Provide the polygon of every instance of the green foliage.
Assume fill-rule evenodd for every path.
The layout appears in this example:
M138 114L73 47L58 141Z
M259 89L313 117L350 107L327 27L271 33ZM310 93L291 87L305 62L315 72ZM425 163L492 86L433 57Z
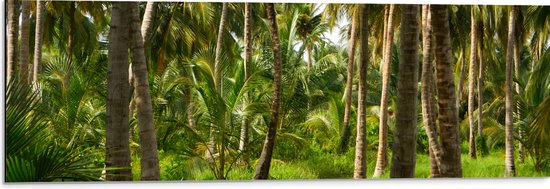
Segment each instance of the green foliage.
M481 157L488 155L489 151L486 140L484 136L476 136L475 141L477 151L477 155Z

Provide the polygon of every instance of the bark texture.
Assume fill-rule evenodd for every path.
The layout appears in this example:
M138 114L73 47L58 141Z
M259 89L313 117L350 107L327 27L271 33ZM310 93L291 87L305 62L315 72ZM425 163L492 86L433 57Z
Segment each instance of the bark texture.
M515 26L517 11L517 7L513 6L510 6L511 11L510 9L508 28L507 44L506 63L506 86L505 109L505 170L504 175L507 177L515 177L514 147L513 114L514 102L513 97L514 93L513 88L513 81L512 74L513 76L514 59L513 61L515 42Z
M20 62L19 75L20 81L26 85L28 85L29 77L29 60L30 38L30 3L32 2L26 1L22 1L21 31L20 58Z
M476 158L475 137L475 118L474 114L475 104L475 82L477 58L477 35L478 37L477 30L477 24L474 13L473 7L472 6L471 15L471 31L470 35L471 40L470 45L470 59L468 79L469 83L468 84L468 110L469 132L469 147L468 156L474 159Z

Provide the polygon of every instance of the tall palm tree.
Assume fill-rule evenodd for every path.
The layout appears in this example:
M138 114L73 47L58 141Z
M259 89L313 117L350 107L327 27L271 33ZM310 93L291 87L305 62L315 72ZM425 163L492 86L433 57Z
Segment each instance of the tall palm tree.
M132 69L134 77L135 97L138 121L138 125L140 138L141 168L141 180L160 180L160 173L157 147L156 132L154 122L149 84L149 76L145 59L145 52L143 40L141 33L141 23L139 13L139 6L138 2L130 3L130 34Z
M36 0L36 11L35 15L36 15L35 37L34 55L33 68L33 87L35 90L38 89L39 84L38 81L38 73L41 65L42 51L42 47L43 25L43 15L45 7L45 5L44 7L45 2L40 0Z
M461 159L460 152L459 133L456 100L456 96L452 69L451 67L452 63L450 35L448 13L448 7L443 5L431 5L430 9L432 16L432 20L433 34L435 38L434 44L435 48L435 55L437 78L436 82L437 86L439 112L438 116L440 136L442 151L440 171L442 177L462 177Z
M369 27L367 14L368 8L368 4L358 4L359 12L359 29L360 35L359 39L360 51L358 71L359 77L358 91L357 120L357 134L355 148L354 178L355 179L366 178L366 167L367 161L366 152L367 148L366 139L366 114L367 74L367 70L369 59L368 39L369 33Z
M477 54L477 39L478 35L477 31L478 27L474 11L475 6L471 6L471 30L470 34L471 38L470 49L470 57L469 72L468 76L469 80L468 89L468 109L469 131L469 151L468 153L469 157L475 159L476 157L475 132L475 120L474 111L475 101L474 103L475 97L475 82Z
M16 73L17 56L18 44L18 37L19 15L19 0L8 0L7 5L7 13L8 13L7 17L8 21L7 26L8 31L7 34L7 46L6 78L7 84L10 80Z
M244 12L244 46L245 44L244 53L244 78L245 80L249 78L249 67L251 63L252 57L252 30L251 25L252 17L251 13L252 11L250 3L245 3ZM239 151L242 153L247 149L247 145L249 136L249 128L248 117L243 114L240 134L239 147ZM242 159L246 162L249 161L245 154Z
M266 137L262 151L257 164L256 170L254 175L254 179L268 179L273 150L275 145L275 139L279 122L279 113L280 101L281 89L282 67L282 62L281 49L280 45L278 28L276 20L276 15L273 3L266 3L264 4L267 16L267 21L268 21L273 49L274 73L274 80L273 78L274 85L271 108L270 113L270 120Z
M517 7L511 6L508 8L510 9L508 25L508 32L506 58L506 87L505 110L505 163L505 177L511 177L515 176L514 149L514 142L513 119L513 108L514 104L513 95L513 85L512 76L513 72L514 50L516 44L515 41L515 26L517 11Z
M422 66L421 89L423 124L428 137L430 161L430 177L439 177L440 173L439 169L441 160L441 147L438 136L436 121L437 114L435 104L436 103L435 99L433 67L433 39L431 21L431 14L429 8L430 5L422 5L422 27L423 59Z
M381 109L379 125L379 139L377 159L375 170L373 177L375 178L380 177L387 165L387 143L388 127L387 123L388 119L388 90L390 82L391 70L391 58L392 46L394 34L394 25L395 5L391 4L385 6L388 7L387 16L387 22L385 23L384 42L383 46L382 81L382 86L380 108Z
M418 60L418 38L419 34L418 23L418 5L401 5L402 9L400 39L400 59L398 77L398 91L396 119L396 124L394 134L394 139L390 177L395 178L410 178L414 177L415 166L416 162L416 134L417 104Z
M484 19L480 19L478 24L479 28L479 42L478 40L479 48L479 62L477 86L478 90L478 120L478 128L477 126L478 132L478 137L483 137L483 130L482 132L483 126L483 95L484 73L484 64L485 60L484 53L485 49L484 48L484 34L485 36L484 27ZM484 16L483 9L484 11L485 7L480 7L480 17L483 18ZM480 145L485 145L483 144L477 144Z
M128 35L130 18L125 11L130 9L131 3L121 2L116 2L112 4L112 12L109 36L108 53L108 64L106 114L107 114L106 123L106 154L105 165L107 169L107 180L116 181L120 180L125 181L132 180L131 168L130 164L129 131L128 101L129 97L128 68L128 52L130 36Z
M339 145L338 146L338 151L341 153L346 151L349 141L350 135L349 119L350 121L351 108L353 89L353 80L354 70L355 54L357 35L359 28L359 24L358 11L352 8L350 15L352 17L350 37L348 45L348 58L347 77L345 95L345 102L344 117Z
M28 1L22 1L21 32L20 55L20 60L19 77L21 81L24 85L28 85L29 67L29 51L30 41L29 37L30 29L30 2Z

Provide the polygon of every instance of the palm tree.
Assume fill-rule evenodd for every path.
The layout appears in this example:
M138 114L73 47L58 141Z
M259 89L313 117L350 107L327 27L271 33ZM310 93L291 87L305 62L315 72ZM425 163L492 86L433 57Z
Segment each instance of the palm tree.
M433 34L435 38L434 44L435 46L435 55L437 78L436 83L438 96L439 112L438 116L440 136L442 151L440 171L442 177L462 177L462 173L461 162L457 110L455 95L455 89L452 69L451 68L452 62L450 36L448 14L448 7L443 5L431 5L430 9L432 16L432 20Z
M33 68L33 87L35 90L38 89L39 84L38 79L38 73L41 65L42 51L42 46L43 26L43 22L44 4L46 3L40 0L36 0L36 16L35 37L34 55Z
M108 55L107 95L106 110L107 117L106 122L106 156L105 163L107 170L107 180L116 181L132 180L131 168L130 164L129 131L128 101L129 97L128 66L128 52L130 36L128 35L130 18L125 11L130 9L131 3L120 2L112 3L112 12L109 36ZM108 169L110 168L118 168L116 169Z
M430 177L439 177L440 173L439 169L441 160L441 146L438 137L436 119L437 114L435 104L436 103L435 98L433 69L433 39L431 21L431 14L429 8L430 5L422 5L422 25L423 59L422 66L421 89L423 124L428 137L430 161Z
M352 178L357 179L366 178L366 168L367 164L366 153L366 114L367 74L367 68L369 60L368 38L369 34L369 27L367 14L368 9L368 5L364 4L358 4L359 11L359 21L360 42L360 63L358 67L359 77L358 91L357 120L357 133L355 149L354 178Z
M19 77L22 83L26 85L27 83L28 85L29 67L29 49L30 41L29 37L30 29L30 2L28 1L22 1L21 32L20 55L20 60Z
M149 84L149 76L145 59L145 52L143 40L141 33L141 24L139 16L139 4L136 2L129 5L131 15L130 20L130 34L132 69L134 75L135 97L138 121L138 125L140 138L141 166L141 180L160 180L160 172L158 158L156 134L154 123Z
M19 14L19 0L8 0L7 5L8 11L7 9L8 14L7 17L8 21L7 26L8 31L7 34L7 46L6 76L6 83L8 83L12 77L16 74L17 54L18 44L18 36Z
M475 132L475 127L474 123L475 123L474 109L475 101L474 103L475 95L475 82L477 54L477 39L478 35L477 30L478 29L477 22L475 17L474 10L475 6L471 6L471 30L470 34L471 38L470 49L470 57L469 72L468 76L469 80L468 89L468 113L469 127L470 125L469 132L469 151L468 153L469 157L475 159L476 157ZM477 120L480 121L482 120Z
M272 99L272 103L270 113L270 120L266 137L262 151L257 164L256 170L254 175L254 179L268 179L272 156L273 151L275 143L275 139L279 122L279 113L281 89L282 60L278 29L276 19L276 15L273 3L265 3L265 8L271 36L271 41L273 48L274 74L273 84L274 86Z
M344 117L339 145L338 146L338 152L342 153L347 150L348 143L349 143L350 134L349 119L350 121L351 108L353 89L353 79L354 71L355 53L357 36L357 32L359 29L359 24L358 11L352 8L350 15L352 17L350 37L348 45L349 45L348 58L347 76L345 98L345 104Z
M395 13L395 5L391 4L386 6L388 8L387 13L387 21L385 24L383 51L382 86L380 108L381 109L379 125L379 139L377 159L375 170L373 177L376 178L380 177L384 170L387 165L387 143L388 127L387 123L388 115L388 90L390 82L391 70L391 56L393 40L394 32L394 23L393 21Z
M244 78L246 81L249 77L249 73L248 73L252 58L252 30L251 25L252 17L251 13L252 11L250 3L245 3L244 12L244 46L245 44L244 51ZM240 135L239 146L239 150L242 154L247 148L247 146L249 135L249 130L248 117L245 115L242 116L242 121ZM242 159L246 162L248 162L248 159L245 154Z
M505 164L505 177L511 177L515 176L514 149L514 143L513 120L513 106L514 102L513 97L513 80L512 82L514 49L516 45L515 40L515 26L517 11L517 7L513 6L510 6L509 20L508 25L508 32L506 58L506 84L505 113L505 147L506 151Z
M414 177L415 166L416 162L416 134L417 104L418 60L418 38L419 34L418 25L418 10L419 6L415 5L402 5L402 9L400 39L400 59L398 77L398 93L396 119L396 124L394 134L394 139L390 177L395 178L410 178Z

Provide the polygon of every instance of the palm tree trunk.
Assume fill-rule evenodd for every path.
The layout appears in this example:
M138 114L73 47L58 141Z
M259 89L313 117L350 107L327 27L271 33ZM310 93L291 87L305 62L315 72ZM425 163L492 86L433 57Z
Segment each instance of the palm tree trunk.
M19 0L8 0L7 5L8 10L7 11L7 17L8 21L7 26L8 31L7 34L7 51L6 82L7 84L16 73L16 71L18 44L18 38L19 16Z
M469 73L468 78L469 82L468 87L468 104L469 136L469 149L468 153L469 157L474 159L476 158L475 137L475 119L474 115L475 103L475 83L477 50L477 24L474 13L473 7L472 5L471 16L471 30L470 37L471 35L470 56Z
M19 77L21 81L24 85L28 85L29 73L29 53L30 37L29 39L30 31L30 2L28 1L22 1L22 16L21 33L20 56L20 62Z
M479 62L478 85L477 83L478 91L478 135L479 137L483 137L483 130L482 132L483 126L483 95L484 73L484 26L482 21L480 21L480 30L479 32L480 36L480 40L478 41L479 45ZM484 9L480 9L481 11ZM486 144L482 144L480 145L484 145Z
M431 21L431 14L429 10L429 5L422 5L422 23L423 53L421 86L422 111L424 128L428 137L430 161L430 177L434 178L436 177L440 177L440 173L439 169L441 160L441 147L438 138L436 120L435 97L434 91L433 68L433 39Z
M186 104L186 113L187 117L188 125L190 129L195 129L195 121L193 116L194 114L194 107L193 96L192 92L191 87L185 87L184 90L184 100Z
M505 147L506 151L505 160L505 177L511 177L515 176L514 150L513 113L513 107L514 103L513 96L513 82L512 78L513 70L513 60L515 44L515 29L516 15L517 11L515 6L510 6L510 11L508 27L507 49L506 58L506 84L505 113Z
M245 81L249 77L248 73L248 69L250 65L252 57L252 37L251 22L252 20L250 3L245 3L245 11L244 16L245 20L244 31L245 57L244 60L244 75ZM247 145L249 136L249 129L248 118L246 115L242 115L242 120L240 136L239 147L239 152L242 153L247 149ZM248 164L248 158L245 153L241 155L241 160ZM245 94L245 98L247 98L249 94Z
M131 51L132 69L134 76L135 98L137 113L139 134L140 138L140 150L141 156L140 160L141 166L141 180L160 180L160 173L158 157L156 134L154 123L151 99L149 86L148 72L145 57L145 50L140 27L141 25L139 13L139 6L138 1L129 5L131 17L130 23Z
M129 7L129 3L112 3L112 12L109 36L108 53L108 73L107 77L106 128L106 156L105 165L107 169L107 180L114 181L127 181L132 180L129 140L129 133L128 101L129 97L128 68L128 52L130 36L128 34L128 23L130 18L124 13ZM111 169L113 168L128 168L126 169Z
M435 36L434 46L435 44L435 54L437 77L437 86L438 96L439 114L438 118L442 151L440 171L442 177L462 177L461 159L459 137L458 118L456 102L455 95L456 97L452 67L451 69L452 62L449 25L448 12L448 7L444 5L431 5L430 8L432 16L433 35Z
M67 56L69 60L68 64L71 66L73 62L73 59L74 39L75 22L76 2L74 1L70 2L69 3L69 27L67 44L68 44L67 52Z
M145 11L144 13L143 20L141 26L141 31L143 39L144 44L148 44L152 26L153 26L153 20L155 16L155 2L153 1L148 1L146 5Z
M390 178L414 178L416 159L416 134L417 112L418 58L418 38L419 34L418 25L418 5L401 5L402 9L400 39L400 58L398 77L398 90L396 120L396 124L394 134L394 138Z
M388 117L388 90L390 81L389 81L391 74L391 58L392 46L394 31L394 26L393 19L395 12L395 5L391 4L392 5L388 5L388 13L386 25L386 29L383 47L382 82L381 100L380 109L381 109L379 127L379 140L377 157L377 161L373 177L376 178L380 177L387 165L387 143L388 127L387 123Z
M279 112L280 104L281 86L282 64L281 50L279 38L278 27L276 21L276 17L273 3L266 3L265 5L270 31L273 48L274 58L274 85L271 110L270 120L267 133L266 138L261 154L259 158L254 176L254 179L268 179L273 150L275 145L275 141L276 133L279 122Z
M40 68L41 64L42 52L42 47L43 25L43 12L45 7L44 4L45 2L41 0L37 0L36 3L36 16L35 37L34 55L33 68L33 89L37 90L39 85L38 80L38 75Z
M514 76L518 81L520 78L520 67L521 63L520 50L521 46L519 45L521 44L519 39L516 40L514 47L514 72L515 76ZM518 140L520 141L518 144L519 152L518 157L518 161L523 164L525 153L523 143L524 133L524 129L521 124L519 125L518 126ZM521 90L519 83L515 83L515 90L518 96L521 96L522 91ZM520 110L519 103L516 104L517 107L516 110L517 115L519 121L522 119L522 114Z
M368 5L364 4L359 4L359 15L360 49L359 64L358 69L359 75L358 94L357 117L357 134L355 148L354 179L359 179L366 178L366 167L367 169L366 150L367 145L366 142L366 114L367 74L367 70L369 59L368 39L369 33L368 16L367 18Z
M341 133L339 145L337 150L340 154L346 151L348 147L350 135L350 130L349 123L351 111L351 107L353 90L353 84L354 66L355 54L357 35L358 26L359 26L357 15L352 15L351 32L349 42L348 61L347 74L347 78L345 96L345 101L344 118Z
M466 66L466 53L465 48L462 48L461 61L461 65L459 73L458 83L456 91L457 91L457 95L456 102L457 109L460 109L460 102L462 98L462 92L464 83Z

